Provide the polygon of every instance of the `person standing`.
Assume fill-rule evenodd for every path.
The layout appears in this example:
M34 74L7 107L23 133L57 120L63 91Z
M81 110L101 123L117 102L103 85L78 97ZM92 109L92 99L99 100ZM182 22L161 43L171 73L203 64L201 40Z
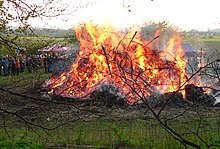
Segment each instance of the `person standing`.
M14 57L10 57L10 61L9 62L11 66L11 71L12 75L15 75L16 71L16 62Z
M2 57L0 57L0 76L2 73L2 66L3 68L2 63Z
M45 54L43 58L43 62L44 70L46 73L49 72L48 69L48 63L49 59L48 55Z
M28 70L29 73L33 72L32 71L32 67L31 64L32 66L32 61L31 57L27 56L26 57L26 66Z
M20 71L21 73L24 72L25 62L24 63L24 58L22 56L19 58L20 64Z
M20 62L19 58L15 58L16 68L16 74L19 75L20 71Z
M3 71L4 72L4 76L6 76L10 73L8 71L9 63L8 59L7 59L4 57L2 61Z

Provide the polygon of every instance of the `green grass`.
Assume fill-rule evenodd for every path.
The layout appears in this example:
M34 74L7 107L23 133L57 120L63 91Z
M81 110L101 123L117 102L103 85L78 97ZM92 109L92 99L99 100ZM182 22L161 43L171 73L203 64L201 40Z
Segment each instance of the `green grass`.
M10 133L8 132L11 138L7 137L5 132L1 128L0 132L2 136L4 136L3 144L8 145L8 144L13 145L19 141L22 143L23 141L25 146L30 142L39 146L51 146L86 145L91 145L97 147L110 147L117 146L137 148L162 148L166 149L173 148L184 148L184 146L174 139L164 130L159 126L157 122L152 119L150 120L141 120L136 119L136 120L107 121L86 121L88 122L81 121L75 122L59 128L53 131L43 131L40 129L33 131L22 128L16 128L10 129ZM201 128L199 135L207 142L210 143L219 143L220 133L219 135L220 128L215 129L217 127L216 123L219 119L214 118L205 120L205 128ZM187 128L195 131L194 127L198 124L198 120L185 121L172 122L173 127L178 131L182 131ZM196 136L191 134L187 134L189 139L201 145L204 149L205 146Z
M200 39L205 43L219 43L220 41L220 36L204 36Z
M40 144L27 141L29 140L22 139L12 140L14 139L9 139L3 134L5 133L1 133L0 136L0 148L3 149L42 149L44 148L43 144Z
M21 73L18 75L12 76L14 75L4 76L0 75L0 87L4 87L4 89L7 89L20 92L20 93L28 91L30 89L34 89L41 84L52 75L50 73L46 73L41 69L37 72L35 72L29 73L26 69L25 72Z

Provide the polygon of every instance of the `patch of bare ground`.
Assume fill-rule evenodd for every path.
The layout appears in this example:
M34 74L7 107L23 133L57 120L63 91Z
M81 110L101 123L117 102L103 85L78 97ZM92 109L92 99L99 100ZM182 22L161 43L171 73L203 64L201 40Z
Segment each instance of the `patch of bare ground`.
M32 98L21 97L14 95L9 94L11 93L5 93L1 95L2 99L1 100L1 104L2 108L10 111L15 112L26 119L30 121L43 124L48 121L61 122L72 120L82 119L86 120L90 120L99 118L107 120L112 120L112 121L116 120L145 119L153 119L154 117L150 111L146 106L136 105L119 106L117 105L107 106L104 104L100 106L95 104L87 100L78 99L70 98L60 97L53 99L49 96L36 93L26 95ZM162 111L161 116L165 118L168 117L172 117L180 115L184 119L192 119L199 113L205 117L209 117L213 115L220 115L220 107L210 107L202 106L191 108L187 106L183 108L173 108L167 107ZM153 109L157 114L162 108L158 107ZM181 113L185 113L182 116Z
M204 48L208 50L215 50L216 49L220 51L220 42L206 42L208 43L204 43Z

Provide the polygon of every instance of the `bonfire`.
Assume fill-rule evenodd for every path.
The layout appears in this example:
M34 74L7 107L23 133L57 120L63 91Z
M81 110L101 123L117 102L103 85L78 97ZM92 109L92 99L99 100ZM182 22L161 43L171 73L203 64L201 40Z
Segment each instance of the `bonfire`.
M176 34L171 37L162 50L154 48L152 43L156 44L161 40L159 36L160 30L156 31L154 38L149 41L145 40L140 34L140 30L135 28L126 33L120 31L116 31L113 27L106 27L96 26L91 23L87 23L77 28L76 31L77 38L80 43L80 51L75 61L68 70L63 72L60 76L51 78L46 84L51 90L47 93L67 97L88 98L93 91L100 89L103 84L115 87L120 95L126 98L128 104L132 104L138 102L143 97L148 97L153 93L180 92L185 95L184 87L188 84L193 84L193 80L188 80L186 70L187 59L184 58L184 51L182 48L182 43L181 34Z

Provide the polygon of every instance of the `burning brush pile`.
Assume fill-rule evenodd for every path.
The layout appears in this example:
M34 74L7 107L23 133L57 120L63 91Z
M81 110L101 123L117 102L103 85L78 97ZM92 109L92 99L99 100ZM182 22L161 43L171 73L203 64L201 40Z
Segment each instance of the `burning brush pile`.
M93 101L90 103L99 105L106 104L109 106L118 105L135 105L133 104L148 102L151 106L155 107L159 106L168 100L173 101L168 103L171 107L175 105L180 106L186 105L190 102L199 102L199 97L204 103L207 99L211 99L208 105L213 105L214 99L204 93L201 87L194 86L195 82L187 76L186 69L187 59L184 59L184 53L181 44L181 35L175 35L171 38L169 40L164 49L161 50L155 49L155 45L159 42L159 31L156 32L154 38L150 41L144 40L138 31L129 31L128 34L117 32L111 27L99 27L89 23L82 26L76 29L77 38L80 43L80 51L75 61L68 70L64 72L58 77L54 77L47 81L45 86L49 88L48 94L68 98L76 98L85 99L85 101Z

